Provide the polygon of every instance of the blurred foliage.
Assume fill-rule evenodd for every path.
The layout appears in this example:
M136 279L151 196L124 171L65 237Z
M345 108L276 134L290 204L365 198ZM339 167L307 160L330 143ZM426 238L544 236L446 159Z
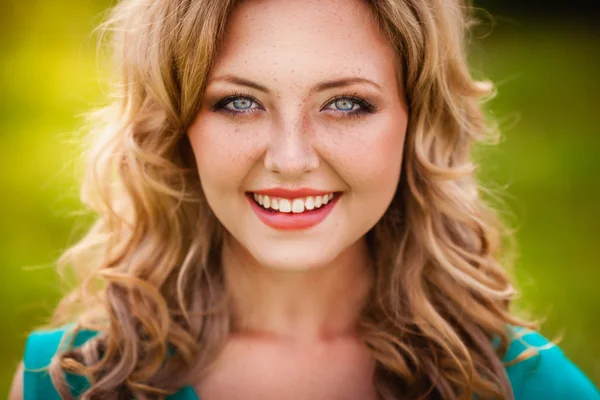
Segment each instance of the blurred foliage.
M504 138L498 146L481 148L477 155L482 164L479 173L485 185L502 192L507 206L503 213L516 230L520 253L516 268L522 295L519 305L544 321L541 331L547 336L565 335L560 347L596 384L600 384L600 318L600 297L597 241L600 237L600 212L595 201L600 195L597 162L600 137L595 117L600 82L596 74L600 70L599 35L581 24L557 19L520 20L518 16L508 18L509 9L493 22L487 21L476 31L472 55L473 70L476 76L491 78L498 85L498 96L488 104L489 113L500 125ZM17 363L21 357L27 332L47 320L61 293L59 280L54 269L54 261L63 249L81 235L90 220L73 213L80 209L77 184L82 170L79 162L81 114L103 103L104 97L96 55L96 36L90 35L109 3L105 0L28 0L23 2L0 0L0 162L0 315L7 325L0 332L0 393L6 393Z

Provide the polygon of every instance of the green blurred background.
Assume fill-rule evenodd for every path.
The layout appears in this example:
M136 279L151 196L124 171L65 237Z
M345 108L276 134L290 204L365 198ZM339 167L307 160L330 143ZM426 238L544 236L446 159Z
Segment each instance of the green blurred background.
M500 124L504 138L497 147L483 149L479 156L483 161L480 174L487 186L503 190L507 209L502 213L517 230L520 255L516 266L522 297L518 305L544 321L541 331L548 337L563 333L562 348L596 384L600 384L600 302L598 258L600 233L600 212L597 206L600 192L597 163L600 140L598 125L600 53L600 36L590 6L574 3L559 9L546 2L543 8L517 1L479 1L491 14L477 30L472 48L472 64L475 75L489 77L498 84L498 95L487 108ZM96 57L96 36L90 34L111 2L104 0L0 0L0 315L6 324L0 331L0 395L6 392L21 355L27 332L47 320L60 295L61 286L53 268L59 252L81 235L91 218L74 215L80 209L77 184L80 175L78 130L82 125L81 114L104 102L101 64Z

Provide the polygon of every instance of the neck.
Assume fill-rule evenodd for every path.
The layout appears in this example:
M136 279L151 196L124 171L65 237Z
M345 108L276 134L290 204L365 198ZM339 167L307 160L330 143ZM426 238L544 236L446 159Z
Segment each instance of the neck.
M258 264L245 249L230 238L224 244L222 258L227 285L232 301L232 334L282 338L302 341L311 340L325 340L337 337L354 335L360 314L371 286L372 277L370 261L364 240L359 241L348 248L330 264L301 271L293 271L264 267Z

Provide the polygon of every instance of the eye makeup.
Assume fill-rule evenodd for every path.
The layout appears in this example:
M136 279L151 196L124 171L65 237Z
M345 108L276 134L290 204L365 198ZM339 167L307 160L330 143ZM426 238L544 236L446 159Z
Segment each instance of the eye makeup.
M363 97L357 93L353 92L354 93L345 93L336 96L327 101L325 106L320 111L328 110L332 110L339 114L345 118L354 118L359 117L366 114L371 114L375 112L376 108L373 104ZM353 106L350 111L337 110L329 108L328 107L337 103L341 101L349 102L360 107L355 110Z
M356 118L366 114L371 114L376 112L376 108L373 104L363 97L354 92L352 93L345 93L331 97L319 111L322 112L329 111L342 118ZM246 114L253 114L259 111L264 111L264 108L256 98L249 93L243 92L233 92L233 93L215 102L211 107L211 111L216 112L222 112L231 115L235 117L242 116ZM337 108L329 108L333 105L340 104L340 102L345 102L353 106L348 110L344 110ZM239 100L249 102L250 107L244 108L236 108L234 102ZM252 105L256 105L254 108Z
M222 112L236 116L244 114L254 113L257 110L265 110L260 104L257 99L250 94L245 92L237 92L237 91L219 100L211 106L211 111L216 112ZM238 109L238 110L226 107L237 100L245 100L258 105L260 106L256 108Z

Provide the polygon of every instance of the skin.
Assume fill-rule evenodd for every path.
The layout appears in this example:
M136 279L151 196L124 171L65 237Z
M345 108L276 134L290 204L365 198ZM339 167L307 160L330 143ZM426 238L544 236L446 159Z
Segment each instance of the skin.
M24 365L22 361L18 367L13 379L9 393L9 400L23 400L23 381Z
M228 232L223 250L223 265L233 300L233 333L213 372L195 387L201 398L312 398L372 398L370 378L374 361L355 333L358 316L371 284L371 266L366 252L365 235L385 213L398 186L408 116L399 82L395 51L371 19L366 5L360 1L332 0L272 1L245 1L232 11L225 34L223 49L209 75L202 107L188 132L208 204ZM309 229L300 231L278 231L260 222L244 193L271 187L299 188L304 187L343 193L326 220ZM367 109L346 96L360 96L374 106L372 111L349 117L348 110ZM321 91L324 82L339 82ZM236 102L220 100L236 95ZM339 83L340 77L356 81ZM214 107L223 106L236 114Z

